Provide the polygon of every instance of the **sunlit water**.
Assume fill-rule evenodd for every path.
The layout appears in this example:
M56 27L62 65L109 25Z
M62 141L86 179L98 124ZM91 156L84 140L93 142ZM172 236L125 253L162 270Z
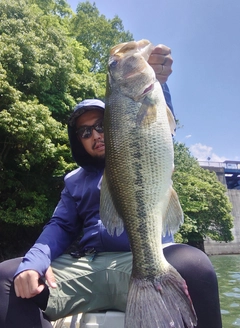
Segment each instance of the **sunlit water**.
M221 308L222 318L223 324L223 328L240 327L240 254L238 255L225 255L209 256L215 269L217 274L219 287Z

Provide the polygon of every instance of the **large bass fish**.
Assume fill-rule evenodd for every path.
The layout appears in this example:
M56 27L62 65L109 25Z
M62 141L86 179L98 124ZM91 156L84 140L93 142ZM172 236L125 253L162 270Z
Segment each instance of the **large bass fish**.
M168 231L175 232L183 220L183 213L176 193L173 189L171 179L174 162L174 156L172 136L175 129L175 120L165 101L161 86L156 79L154 71L147 61L154 47L148 40L120 44L111 49L108 68L108 83L106 95L106 107L104 119L104 135L106 150L106 165L101 190L100 216L110 234L121 234L125 226L129 237L133 258L133 262L125 318L125 328L168 328L172 327L183 328L196 326L196 317L185 281L179 274L166 260L163 254L161 236Z

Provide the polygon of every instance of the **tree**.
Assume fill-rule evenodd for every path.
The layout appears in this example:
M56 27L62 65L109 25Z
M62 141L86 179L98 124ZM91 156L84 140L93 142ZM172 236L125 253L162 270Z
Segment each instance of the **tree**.
M35 102L28 101L27 103L18 101L7 110L0 111L0 132L1 142L0 165L1 186L0 191L0 219L6 222L27 225L32 225L43 222L45 218L49 216L53 205L52 190L58 186L53 183L53 177L62 175L67 166L66 160L70 161L70 157L69 150L67 146L67 137L65 129L62 124L53 119L48 108Z
M98 80L90 71L90 63L85 57L87 49L81 45L74 38L70 37L68 29L71 17L68 9L69 15L62 18L57 12L66 12L67 4L63 1L59 2L38 0L37 2L25 0L9 0L0 2L0 57L2 66L6 73L7 81L9 85L21 92L21 101L33 100L37 98L40 103L48 107L51 111L54 118L63 122L67 119L70 111L77 102L85 97L103 97L105 93L99 94L99 90L104 91ZM56 6L59 9L56 13L52 14ZM35 4L42 3L41 9ZM44 3L48 5L42 10ZM60 9L60 2L62 5L62 11Z
M59 22L59 16L54 15L52 20L32 1L23 0L17 1L9 0L0 2L0 152L0 173L1 177L0 196L0 204L1 221L23 225L34 225L44 221L49 215L53 208L55 201L53 190L57 187L52 183L52 178L61 175L67 170L69 165L72 166L65 125L55 120L53 116L63 121L75 103L74 97L69 92L70 81L81 75L81 70L85 75L89 67L89 62L78 63L85 50L72 39L68 39L65 26ZM79 49L77 58L71 51L73 48L76 53ZM53 187L49 189L49 180Z
M91 64L91 71L106 74L110 48L119 43L126 42L134 39L130 31L125 32L123 24L120 18L116 16L112 19L107 19L103 14L101 16L94 2L93 6L89 1L78 3L77 10L77 14L72 21L72 33L80 43L88 49L86 55Z
M231 231L233 218L230 213L232 208L231 204L226 194L226 189L222 183L218 181L216 174L200 167L196 159L191 156L189 150L181 143L175 143L175 170L173 176L174 187L178 194L184 212L185 220L179 231L175 237L177 241L179 241L191 244L203 244L204 237L208 236L217 241L231 241L233 238Z
M69 171L72 167L69 150L67 143L67 136L64 125L52 118L51 113L48 108L36 102L30 101L26 102L16 101L13 105L9 106L8 110L1 110L0 115L0 178L1 182L0 189L0 247L0 259L2 250L2 257L8 257L9 249L11 250L11 255L23 255L22 250L29 248L32 238L36 239L36 234L51 215L62 187L62 179L57 179L66 171L69 165Z

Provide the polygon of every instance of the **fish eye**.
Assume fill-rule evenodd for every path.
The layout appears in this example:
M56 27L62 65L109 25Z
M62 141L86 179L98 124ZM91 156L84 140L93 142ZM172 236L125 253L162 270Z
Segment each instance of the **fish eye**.
M110 68L115 68L117 66L118 62L117 60L114 60L109 64Z

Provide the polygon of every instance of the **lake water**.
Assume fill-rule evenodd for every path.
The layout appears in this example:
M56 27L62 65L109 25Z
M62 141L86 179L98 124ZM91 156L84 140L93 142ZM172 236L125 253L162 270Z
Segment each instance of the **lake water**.
M240 254L238 255L224 255L210 256L210 259L216 271L218 279L220 296L221 309L223 325L223 328L240 327Z

